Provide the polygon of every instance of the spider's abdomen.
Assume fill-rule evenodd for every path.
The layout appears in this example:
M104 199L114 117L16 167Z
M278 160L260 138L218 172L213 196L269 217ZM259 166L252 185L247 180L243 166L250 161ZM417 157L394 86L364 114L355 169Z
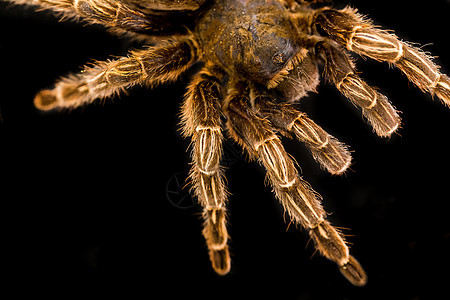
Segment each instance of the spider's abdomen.
M278 73L285 67L286 63L292 59L301 48L296 41L297 31L290 21L288 14L284 6L277 1L253 0L218 0L203 17L196 27L196 34L205 57L219 65L229 73L239 77L244 77L265 85Z

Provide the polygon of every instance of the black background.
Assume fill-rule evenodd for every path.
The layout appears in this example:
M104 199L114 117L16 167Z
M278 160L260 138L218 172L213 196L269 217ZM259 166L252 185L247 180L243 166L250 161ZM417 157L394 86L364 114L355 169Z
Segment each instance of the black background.
M448 195L450 162L449 145L450 111L413 86L399 71L382 64L358 58L358 65L365 79L382 90L402 113L403 127L389 140L376 137L357 111L332 87L322 82L318 93L304 99L304 110L328 131L349 145L354 152L352 169L343 177L330 176L316 165L303 145L287 140L286 147L301 165L304 177L324 198L324 205L333 224L344 228L353 253L364 266L369 276L367 287L352 287L341 275L334 264L315 254L306 232L284 224L286 217L264 182L264 171L255 163L247 163L235 143L226 142L228 188L231 192L229 207L229 226L233 264L230 275L221 278L212 271L201 232L200 209L192 204L188 195L178 203L184 192L180 187L189 169L189 142L182 138L178 130L179 107L191 73L187 74L175 83L154 89L134 88L120 98L61 113L36 111L32 103L34 94L69 72L77 72L83 63L126 54L128 48L138 46L108 34L99 26L85 26L69 22L59 22L48 13L35 13L32 9L10 8L0 3L0 115L0 157L3 248L10 250L3 257L9 279L7 283L18 295L28 293L65 298L71 296L87 298L120 295L126 299L149 298L227 299L247 296L251 298L306 299L436 299L433 295L448 295L450 224ZM450 2L443 0L421 2L353 0L352 4L384 27L392 29L405 40L428 45L423 49L435 55L444 72L450 73L450 47L448 42ZM335 1L336 7L342 8L347 2Z

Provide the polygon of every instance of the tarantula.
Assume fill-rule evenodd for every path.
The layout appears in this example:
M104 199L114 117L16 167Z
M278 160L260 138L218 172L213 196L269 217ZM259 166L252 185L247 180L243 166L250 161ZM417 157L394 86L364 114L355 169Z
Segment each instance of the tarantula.
M364 269L350 253L342 234L326 220L326 213L321 205L321 198L298 173L294 161L283 148L280 135L294 137L306 145L317 162L331 174L343 174L352 162L348 147L329 134L293 104L317 88L322 70L323 76L357 107L378 136L390 137L400 125L399 114L386 97L361 79L350 56L351 52L396 66L419 88L439 97L445 105L450 105L450 78L441 73L430 57L417 48L399 40L394 34L374 26L371 21L349 7L339 10L322 5L312 6L319 1L288 0L8 0L14 3L33 5L54 11L65 17L81 18L90 23L102 24L116 34L124 34L152 45L140 50L131 51L128 56L103 62L97 62L80 73L60 79L53 88L39 92L34 99L36 107L43 110L75 107L117 94L136 84L154 86L175 80L193 64L202 61L202 69L194 75L188 88L182 109L182 128L184 136L192 139L192 165L190 176L193 191L203 209L204 227L203 231L213 269L219 274L228 274L231 264L227 242L226 207L228 193L225 186L224 171L220 164L222 152L223 130L222 121L226 120L226 128L230 137L245 149L251 159L257 160L266 169L268 182L293 222L307 229L319 252L337 264L342 274L354 285L365 285L367 278Z

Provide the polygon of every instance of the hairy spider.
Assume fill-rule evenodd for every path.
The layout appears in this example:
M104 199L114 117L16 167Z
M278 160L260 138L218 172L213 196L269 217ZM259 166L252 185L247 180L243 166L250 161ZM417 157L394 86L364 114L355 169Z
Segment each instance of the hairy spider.
M339 10L324 6L316 8L311 4L319 1L289 0L58 0L7 0L17 4L36 5L44 9L50 9L66 17L81 18L90 23L102 24L116 34L124 34L152 45L140 50L131 51L129 56L103 62L97 62L80 73L59 80L52 89L44 90L37 94L34 101L37 108L44 110L72 108L89 103L96 99L110 97L136 84L153 86L174 80L196 62L203 61L203 68L192 78L182 108L182 127L184 136L192 138L192 166L190 177L192 188L203 209L204 227L203 231L213 268L219 274L228 274L231 264L227 242L226 213L227 194L221 161L223 134L222 120L226 119L226 127L230 137L245 149L251 159L258 160L267 172L267 178L277 198L294 222L306 228L320 253L337 264L343 275L354 285L365 285L367 277L363 269L354 257L350 255L342 234L326 220L326 213L321 205L321 198L298 173L294 161L284 150L279 134L296 138L307 146L318 163L331 174L343 174L352 162L349 148L326 132L293 104L317 88L320 78L319 67L323 68L323 75L353 104L361 109L363 115L378 136L389 137L398 129L400 122L398 113L385 96L368 85L358 74L348 53L352 52L397 66L419 88L439 97L445 105L450 105L450 78L441 73L430 57L416 47L401 41L392 33L378 28L350 7Z

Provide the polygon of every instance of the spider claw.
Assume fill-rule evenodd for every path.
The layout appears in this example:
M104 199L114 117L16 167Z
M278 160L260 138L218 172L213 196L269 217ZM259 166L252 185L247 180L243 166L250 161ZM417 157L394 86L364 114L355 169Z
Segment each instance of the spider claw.
M210 250L209 253L212 266L215 272L219 275L225 275L229 273L231 266L231 262L229 253L228 248L226 245L223 249L219 250Z
M348 262L341 266L340 267L340 271L343 276L351 283L356 286L364 286L367 282L367 276L364 270L357 260L354 257L350 255L348 259Z
M34 99L34 103L35 107L41 110L49 110L53 109L56 105L57 101L57 98L53 90L43 90L37 94Z
M67 108L79 106L82 102L81 99L88 98L89 88L86 83L82 82L76 82L77 77L73 76L62 80L58 82L53 89L43 90L38 93L35 97L34 101L34 105L39 109L48 111L57 108Z

